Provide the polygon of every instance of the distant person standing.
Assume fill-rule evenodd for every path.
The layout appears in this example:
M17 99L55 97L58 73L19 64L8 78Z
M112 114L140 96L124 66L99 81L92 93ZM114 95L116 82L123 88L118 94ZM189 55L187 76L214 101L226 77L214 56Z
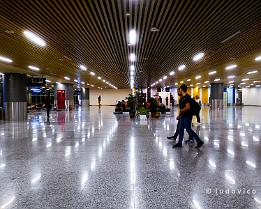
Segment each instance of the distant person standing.
M162 98L163 97L159 96L159 101L161 105L162 103Z
M166 107L168 107L169 98L167 96L165 99L166 103Z
M51 108L51 103L50 94L48 93L47 92L45 104L47 112L47 121L49 121L49 115Z
M200 114L201 106L201 102L198 95L196 95L195 98L195 100L198 104L198 112L197 110L195 117L196 115L197 121L197 122L200 126Z
M98 103L100 109L101 103L101 96L99 94L98 99Z
M192 116L191 105L192 103L190 95L187 94L187 85L183 84L180 86L180 90L182 94L179 105L180 111L179 115L177 116L177 120L180 120L179 135L179 142L172 147L175 148L182 147L182 143L184 135L184 130L185 128L189 135L189 136L194 138L197 142L197 144L196 148L200 148L204 143L199 137L192 129L191 127L192 123Z

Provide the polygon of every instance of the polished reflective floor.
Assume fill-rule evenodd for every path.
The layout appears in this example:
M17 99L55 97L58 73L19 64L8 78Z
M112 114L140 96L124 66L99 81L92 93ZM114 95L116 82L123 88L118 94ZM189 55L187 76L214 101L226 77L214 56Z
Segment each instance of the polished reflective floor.
M180 149L172 149L173 144L165 138L174 132L176 124L175 116L177 109L157 119L142 119L131 120L127 114L119 115L112 115L113 107L91 107L87 109L79 109L72 112L51 112L50 123L46 122L46 112L38 112L30 113L27 122L0 122L0 208L34 209L39 208L164 208L261 208L261 107L230 107L223 110L210 110L204 107L201 113L202 125L193 127L205 142L200 150L194 149L195 145L185 145ZM189 135L185 134L186 140Z

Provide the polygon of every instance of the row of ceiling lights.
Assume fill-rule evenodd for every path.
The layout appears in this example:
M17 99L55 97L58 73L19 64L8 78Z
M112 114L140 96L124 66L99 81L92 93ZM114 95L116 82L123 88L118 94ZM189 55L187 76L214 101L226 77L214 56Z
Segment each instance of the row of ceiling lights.
M27 30L22 33L25 35L26 39L27 38L32 42L41 47L45 47L46 46L46 42L41 38L35 34ZM7 57L1 56L0 57L0 61L2 61L8 63L13 63L13 60ZM40 71L40 68L32 65L29 65L28 68L34 71ZM113 85L109 82L103 79L104 84L105 83L113 88L117 89L117 87ZM82 65L79 66L82 71L87 71L87 70L86 66ZM66 80L70 80L70 78L66 76L63 78ZM93 76L95 76L95 73L91 71L90 74ZM100 80L102 80L102 78L99 76L96 77ZM52 81L46 80L47 82L51 82ZM82 84L85 82L81 82ZM100 89L102 89L101 86ZM78 80L77 82L79 83ZM93 86L92 84L91 86Z
M134 53L130 53L129 57L130 63L131 61L130 70L130 85L132 90L134 87L134 83L135 71L135 67L133 63L136 61L136 55ZM131 31L130 29L129 36L129 41L128 46L135 45L137 40L137 35L135 30L133 28Z
M197 61L201 60L204 56L204 53L200 52L202 53L199 53L193 57L193 61ZM151 85L150 87L152 87L156 85L160 82L167 79L168 78L167 76L163 76L163 77ZM234 69L237 68L237 65L233 64L234 65L230 65L226 67L225 66L225 70L229 71ZM183 71L186 67L184 64L182 66L181 64L178 68L179 71ZM255 70L247 73L247 75L255 74L259 71ZM216 71L212 71L208 73L209 75L210 76L216 74ZM255 61L261 61L261 56L257 56L255 59ZM201 75L198 75L194 78L197 80L201 79ZM230 75L229 74L228 79L235 78L235 75ZM214 82L217 82L221 80L220 78L216 78L215 80L214 78ZM175 71L172 71L168 74L171 75L171 76L175 74ZM249 78L248 78L244 79L241 80L244 81L249 80ZM205 81L204 84L209 83L209 81ZM229 84L234 83L234 81L230 81ZM188 79L187 82L191 81L191 79ZM178 83L175 83L175 85L178 85ZM198 86L201 83L197 83ZM242 85L245 83L239 83ZM183 81L179 82L182 83L183 83ZM189 85L192 86L193 86L193 84Z

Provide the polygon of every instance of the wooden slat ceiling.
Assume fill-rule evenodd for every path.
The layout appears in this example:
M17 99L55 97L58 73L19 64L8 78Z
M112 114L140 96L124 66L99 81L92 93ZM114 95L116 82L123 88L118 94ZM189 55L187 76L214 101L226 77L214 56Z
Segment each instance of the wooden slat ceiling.
M129 54L133 52L137 55L135 82L145 87L158 80L174 69L176 74L166 80L164 84L170 84L191 78L193 82L195 76L201 74L203 79L209 79L208 71L215 68L219 77L224 78L231 73L224 70L225 66L231 63L235 63L239 66L235 73L240 80L252 68L260 70L253 79L261 79L260 64L253 61L255 56L261 55L261 0L255 0L124 0L0 0L0 54L12 58L15 62L10 66L0 64L1 72L20 72L33 73L27 69L28 65L38 65L41 69L39 75L47 76L56 81L63 81L63 76L69 76L72 80L79 76L81 80L99 86L107 86L96 77L100 76L119 88L129 88ZM41 36L47 43L47 48L39 48L27 40L23 35L23 30L29 30ZM136 29L138 36L137 44L133 46L128 46L128 32L132 29ZM192 56L201 51L205 53L204 59L197 64L192 61ZM177 67L181 64L186 64L187 68L184 72L178 72ZM88 72L79 72L79 67L82 64L88 67ZM158 32L151 32L152 27L159 28ZM90 76L89 71L94 71L97 76Z

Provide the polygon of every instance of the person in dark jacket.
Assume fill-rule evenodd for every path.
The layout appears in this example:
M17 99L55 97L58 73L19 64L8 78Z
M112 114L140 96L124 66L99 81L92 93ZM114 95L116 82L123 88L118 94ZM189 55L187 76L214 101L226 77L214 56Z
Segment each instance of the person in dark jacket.
M51 108L51 102L50 95L49 92L46 96L45 107L46 105L47 115L47 119L49 122L49 115Z

